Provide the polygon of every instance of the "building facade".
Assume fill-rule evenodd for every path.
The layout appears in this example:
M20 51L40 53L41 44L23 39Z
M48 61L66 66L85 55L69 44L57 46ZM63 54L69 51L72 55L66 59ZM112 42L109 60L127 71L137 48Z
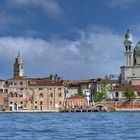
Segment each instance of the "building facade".
M46 78L27 78L25 75L24 77L23 61L20 55L19 53L15 60L14 67L13 76L11 79L5 80L0 80L0 111L4 110L9 111L56 111L63 106L64 106L64 101L65 95L64 90L64 86L62 82L62 79L56 75L50 75L50 77Z
M125 65L121 67L121 85L128 85L126 84L133 85L139 85L140 83L140 40L134 47L133 38L133 37L130 31L128 29L127 32L125 35L124 45L125 49L124 55L125 59Z

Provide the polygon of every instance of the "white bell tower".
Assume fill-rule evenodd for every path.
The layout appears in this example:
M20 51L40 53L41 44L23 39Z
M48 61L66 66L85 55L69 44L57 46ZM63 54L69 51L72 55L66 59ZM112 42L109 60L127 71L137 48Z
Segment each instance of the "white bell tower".
M125 53L125 66L133 66L133 39L132 35L129 30L130 29L128 29L125 35L125 41L124 42L125 50L124 55Z
M17 77L23 77L24 75L23 61L20 55L20 52L18 52L18 56L15 58L14 69L14 75L12 76Z

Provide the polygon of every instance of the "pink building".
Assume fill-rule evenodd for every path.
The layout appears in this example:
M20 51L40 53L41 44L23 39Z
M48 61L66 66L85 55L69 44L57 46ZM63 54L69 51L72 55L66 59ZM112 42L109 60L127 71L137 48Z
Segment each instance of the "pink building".
M57 110L61 107L63 106L64 102L64 86L63 86L61 81L57 82L51 80L47 78L32 79L28 79L24 77L15 77L13 78L8 80L8 103L8 110L13 111L18 111L24 110L31 111L35 110L38 111L42 111Z

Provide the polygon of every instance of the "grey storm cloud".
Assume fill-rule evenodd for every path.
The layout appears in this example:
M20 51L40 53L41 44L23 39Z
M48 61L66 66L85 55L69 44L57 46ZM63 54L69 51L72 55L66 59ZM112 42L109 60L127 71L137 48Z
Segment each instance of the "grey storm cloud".
M92 26L92 27L79 31L80 37L74 41L66 39L59 38L55 39L51 39L48 41L41 39L28 38L20 37L0 37L0 67L2 68L1 75L5 77L5 73L9 74L8 76L12 74L14 59L19 51L21 52L21 56L23 57L25 66L25 74L30 77L47 76L52 73L57 73L66 79L82 79L93 78L99 76L103 76L106 74L119 74L120 66L124 63L123 52L124 51L123 44L123 36L114 33L99 26Z

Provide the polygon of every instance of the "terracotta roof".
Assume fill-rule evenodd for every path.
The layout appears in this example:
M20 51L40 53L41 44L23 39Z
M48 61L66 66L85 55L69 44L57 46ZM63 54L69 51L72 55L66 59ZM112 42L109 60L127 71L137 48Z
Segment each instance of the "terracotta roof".
M63 85L75 85L82 84L86 84L90 83L90 80L63 80Z
M106 84L113 83L111 84L115 83L119 83L119 80L115 79L117 80L109 79L96 79L95 82L100 83L108 83Z
M44 80L34 80L29 82L29 86L62 86L62 83L60 82L56 82L46 79Z
M24 76L15 76L12 78L7 80L24 80L28 79Z
M79 95L74 95L68 98L69 99L87 99L83 96Z
M122 86L116 87L111 91L123 91L127 89L132 90L140 90L140 85L125 85L127 86Z

